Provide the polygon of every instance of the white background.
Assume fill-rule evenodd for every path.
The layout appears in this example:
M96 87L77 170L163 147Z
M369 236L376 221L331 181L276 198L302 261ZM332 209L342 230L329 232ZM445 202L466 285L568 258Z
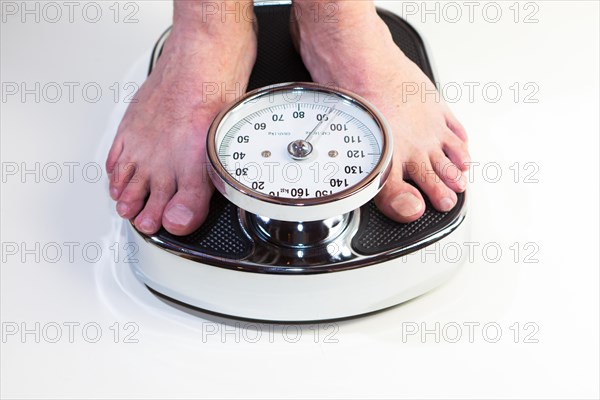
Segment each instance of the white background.
M426 295L382 313L325 326L287 326L258 325L185 312L160 302L130 275L122 247L112 263L119 225L106 189L106 176L94 184L95 164L82 173L85 163L103 162L123 106L110 87L141 79L150 49L171 20L171 4L167 1L138 2L137 23L122 23L132 9L120 3L117 23L111 1L101 1L103 16L96 24L84 20L80 3L70 23L64 6L62 19L55 23L4 14L1 29L1 77L3 84L1 111L2 200L1 341L1 394L3 398L140 397L356 397L599 398L598 152L599 120L599 9L597 1L547 1L526 3L498 2L503 16L494 24L496 7L478 3L470 21L466 4L457 2L463 17L455 23L455 10L429 1L428 10L438 6L440 17L424 13L422 2L381 1L380 5L405 15L428 41L442 88L463 87L463 94L452 107L469 130L473 159L481 165L472 174L470 214L471 240L480 243L472 258L449 283ZM64 88L63 96L53 104L54 92L43 93L38 103L33 96L7 95L5 84L10 82L31 86L56 82ZM104 90L98 103L84 98L81 88L92 81ZM407 335L408 327L435 329L438 322L440 335ZM99 243L104 253L95 261L94 245L88 245L87 261L81 251L86 243ZM78 82L72 103L63 82ZM502 329L502 336L494 344L495 329L481 330L486 323ZM35 174L23 174L22 167L33 168L40 162L39 183ZM22 250L40 244L40 260ZM65 242L79 243L70 261ZM63 162L75 162L72 183ZM51 184L56 172L53 162L63 166L59 181ZM23 327L34 331L39 322L39 344L34 333L21 335ZM466 81L479 83L470 100ZM467 323L479 324L469 341ZM455 326L462 327L462 337L454 344ZM103 329L97 343L87 343L96 336L95 327ZM78 324L70 341L67 323ZM63 249L62 257L52 263L56 247ZM493 87L500 87L503 93L495 103ZM53 344L57 324L63 333ZM494 183L498 168L503 175ZM297 328L302 334L294 344ZM18 334L7 334L17 326ZM501 248L499 257L491 250Z

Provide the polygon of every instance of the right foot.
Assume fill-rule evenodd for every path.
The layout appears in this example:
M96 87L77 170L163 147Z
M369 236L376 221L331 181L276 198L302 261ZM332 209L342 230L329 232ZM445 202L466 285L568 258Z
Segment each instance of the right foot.
M388 28L378 15L373 1L325 0L295 0L293 6L297 8L292 23L292 34L304 63L316 82L341 87L364 97L376 106L389 122L394 140L394 164L386 184L374 201L381 211L390 218L403 223L414 221L423 215L425 208L423 197L417 188L406 181L410 179L425 193L435 208L443 213L449 211L457 204L457 193L465 191L466 179L464 172L468 169L469 159L466 133L447 105L433 96L407 95L405 85L409 84L431 94L436 92L435 86L429 79L395 44ZM313 18L315 6L323 10L335 5L337 22L333 23L323 18Z
M147 234L155 234L162 226L174 235L186 235L197 229L206 218L213 188L206 170L206 137L210 124L226 103L234 100L233 89L238 96L244 93L256 56L256 36L252 22L244 19L236 23L233 18L223 23L217 14L215 23L184 20L178 24L177 19L156 66L136 95L136 102L130 105L120 125L107 159L106 167L110 177L110 195L116 202L117 214L126 219L132 219L137 229Z

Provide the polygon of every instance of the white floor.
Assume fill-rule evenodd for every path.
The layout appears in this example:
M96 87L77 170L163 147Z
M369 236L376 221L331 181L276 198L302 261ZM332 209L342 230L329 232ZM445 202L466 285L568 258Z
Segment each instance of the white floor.
M434 3L385 1L380 4L406 16L427 39L447 98L463 93L452 107L470 131L472 155L480 165L472 172L470 220L474 250L470 261L448 284L409 303L375 315L328 325L276 326L194 315L161 303L133 278L125 262L128 250L118 236L119 223L106 192L106 178L99 169L118 116L114 96L131 93L129 73L136 62L146 63L147 52L170 22L170 1L76 3L69 23L69 7L58 1L61 18L43 2L1 2L1 153L2 159L1 398L212 397L310 397L599 398L599 352L598 195L599 177L599 6L594 1L478 2ZM25 4L32 9L38 4L40 21L22 11ZM97 7L103 12L97 23L92 23ZM439 11L440 21L424 9ZM103 91L94 102L98 86Z

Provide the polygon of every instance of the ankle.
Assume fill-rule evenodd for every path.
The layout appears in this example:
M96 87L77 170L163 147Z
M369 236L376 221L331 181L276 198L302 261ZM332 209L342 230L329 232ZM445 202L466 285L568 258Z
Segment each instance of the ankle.
M367 24L371 24L377 17L376 9L373 1L367 0L294 0L293 5L293 14L294 22L300 26L329 33L333 33L350 29Z
M360 12L358 6L344 9L346 3L342 2L337 21L328 21L324 18L316 19L310 18L302 11L295 15L301 15L292 21L292 33L298 50L306 63L335 63L342 67L350 58L357 68L356 62L370 62L366 59L362 59L359 55L372 53L377 44L393 43L389 29L383 21L377 14L374 7L370 9L360 5ZM305 0L302 4L298 5L299 0L295 0L294 4L300 6L315 4L313 0ZM371 1L366 1L366 6L372 5ZM324 4L337 4L333 1ZM351 0L347 3L357 3ZM398 48L394 44L394 50ZM315 2L321 4L319 0Z
M295 0L293 4L294 10L292 14L292 29L298 43L303 47L319 48L319 51L325 51L333 46L337 46L339 43L350 42L358 46L371 46L374 38L382 38L386 35L391 36L388 28L378 15L373 1L337 0Z
M253 31L256 20L253 9L253 0L236 0L216 2L207 0L200 0L192 1L180 0L174 2L173 27L172 33L187 38L192 39L200 35L210 35L214 37L226 34L230 37L234 35L247 34Z

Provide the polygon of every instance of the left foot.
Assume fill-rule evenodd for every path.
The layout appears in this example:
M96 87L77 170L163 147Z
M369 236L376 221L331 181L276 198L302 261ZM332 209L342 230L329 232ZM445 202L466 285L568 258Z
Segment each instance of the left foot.
M451 210L457 203L457 193L465 191L466 179L463 173L468 169L469 157L465 130L440 97L434 95L437 89L429 79L394 43L388 28L376 13L375 7L372 1L294 0L296 20L292 24L292 33L301 56L314 81L347 89L367 99L377 107L388 121L394 137L394 164L387 183L375 200L378 207L387 216L399 222L410 222L419 218L425 211L425 204L419 190L404 180L409 178L426 194L435 208L443 212ZM336 22L313 18L315 4L323 8L327 4L336 4ZM417 94L412 94L415 88L419 88ZM313 6L312 10L302 9Z

